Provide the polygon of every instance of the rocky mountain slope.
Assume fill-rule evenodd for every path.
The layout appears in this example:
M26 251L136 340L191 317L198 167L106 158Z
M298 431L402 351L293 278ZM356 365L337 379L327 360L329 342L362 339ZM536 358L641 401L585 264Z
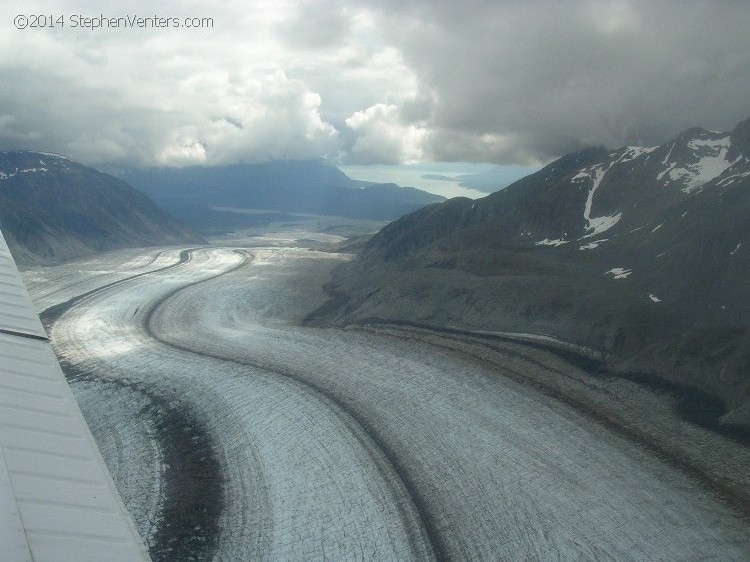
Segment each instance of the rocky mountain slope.
M236 228L251 220L256 224L259 216L228 212L227 208L260 210L281 213L302 213L339 216L362 219L385 220L393 219L433 203L443 201L444 198L411 187L400 187L393 184L372 184L351 179L337 168L320 160L308 161L272 161L256 164L242 164L213 167L159 168L129 171L121 177L145 193L167 211L195 228L208 229L227 225Z
M23 151L25 152L0 152L0 226L17 263L60 261L78 256L121 247L181 243L201 243L206 242L182 224L165 213L144 195L123 181L55 154Z
M609 370L641 378L696 389L722 401L723 426L750 427L750 119L726 134L693 128L659 147L627 147L612 151L593 149L568 155L505 189L480 200L456 199L428 207L391 223L372 239L355 261L339 271L330 289L335 298L315 315L314 322L359 323L387 320L475 330L545 335L597 351Z

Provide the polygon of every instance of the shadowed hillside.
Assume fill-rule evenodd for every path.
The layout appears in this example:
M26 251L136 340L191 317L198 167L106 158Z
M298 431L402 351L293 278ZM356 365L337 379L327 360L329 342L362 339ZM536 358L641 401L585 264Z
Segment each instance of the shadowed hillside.
M123 181L77 163L58 155L33 152L1 152L0 157L0 227L16 260L20 263L37 262L55 262L87 254L123 247L205 242L202 238L158 208L150 199Z
M611 370L654 381L659 380L695 388L722 401L723 425L750 428L750 208L750 121L745 121L729 134L690 129L664 145L653 147L627 147L617 150L594 149L568 155L499 192L480 200L456 199L424 209L393 222L370 241L355 261L341 269L330 289L335 298L313 317L312 322L342 324L381 321L411 322L469 330L542 334L597 350Z

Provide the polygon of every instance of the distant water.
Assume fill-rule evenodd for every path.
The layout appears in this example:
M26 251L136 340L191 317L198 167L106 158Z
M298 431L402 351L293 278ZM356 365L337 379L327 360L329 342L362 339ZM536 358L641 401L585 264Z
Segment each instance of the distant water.
M517 166L496 166L489 164L455 163L426 163L424 164L392 166L380 165L359 165L337 166L352 179L382 183L395 183L402 186L409 186L418 188L428 192L450 198L460 196L476 199L486 196L487 192L462 186L459 179L450 179L459 176L486 173L492 171L497 173L500 188L536 170L532 168L524 168ZM446 179L435 179L436 175Z

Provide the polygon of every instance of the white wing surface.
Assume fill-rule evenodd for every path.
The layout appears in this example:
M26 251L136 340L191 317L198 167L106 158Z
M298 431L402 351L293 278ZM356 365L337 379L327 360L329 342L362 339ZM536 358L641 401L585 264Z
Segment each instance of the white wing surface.
M149 560L148 554L124 506L53 352L2 234L0 234L0 542L3 561L126 561Z

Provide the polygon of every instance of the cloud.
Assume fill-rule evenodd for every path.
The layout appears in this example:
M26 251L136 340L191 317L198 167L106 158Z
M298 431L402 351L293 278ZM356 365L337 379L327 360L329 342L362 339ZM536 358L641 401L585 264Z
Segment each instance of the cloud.
M363 111L357 112L346 120L346 124L355 134L355 139L348 153L347 163L370 163L389 164L412 163L422 160L424 155L422 148L427 131L414 125L405 125L400 121L398 108L394 105L376 104Z
M18 56L1 65L6 87L0 89L0 115L7 115L0 128L0 141L4 147L53 150L92 164L131 165L139 166L160 165L217 164L273 158L315 158L337 152L336 130L320 116L321 97L301 80L290 78L274 64L258 65L253 42L232 52L232 37L217 36L207 51L190 42L188 35L169 36L162 32L142 33L128 32L79 34L35 32L18 38L3 37L2 47Z
M337 150L337 133L333 126L323 121L319 113L320 95L310 91L302 81L289 79L281 69L271 74L261 77L214 73L195 77L180 90L181 114L190 113L189 117L175 120L175 125L168 129L168 136L161 139L163 148L159 154L158 165L209 164L213 165L237 162L250 162L273 158L316 158ZM184 121L190 125L178 125Z
M749 115L750 73L750 36L746 32L750 6L745 2L658 1L572 1L568 2L385 2L377 15L381 28L419 79L423 90L431 92L436 101L429 126L433 133L433 153L444 159L471 157L496 161L543 160L591 144L659 143L693 124L726 130Z
M280 158L328 157L350 163L398 163L427 160L536 164L589 145L659 144L694 124L725 131L750 115L750 35L746 31L750 7L745 1L665 0L650 3L642 0L510 1L384 0L374 3L357 0L224 2L209 7L194 1L165 1L157 8L144 0L132 0L103 15L119 16L212 17L215 25L207 29L160 29L75 30L68 28L15 30L10 24L0 27L0 77L0 147L52 150L91 164L120 166L212 164ZM101 3L41 0L33 12L98 16L103 10ZM1 21L12 22L18 9L5 4L0 10Z
M297 49L324 49L339 46L347 36L351 22L343 6L332 3L321 4L317 2L302 2L293 10L288 19L278 25L279 35L287 44Z
M16 119L13 115L9 115L0 115L0 138L15 139L28 141L32 141L39 138L39 134L32 130L20 131L16 128Z

